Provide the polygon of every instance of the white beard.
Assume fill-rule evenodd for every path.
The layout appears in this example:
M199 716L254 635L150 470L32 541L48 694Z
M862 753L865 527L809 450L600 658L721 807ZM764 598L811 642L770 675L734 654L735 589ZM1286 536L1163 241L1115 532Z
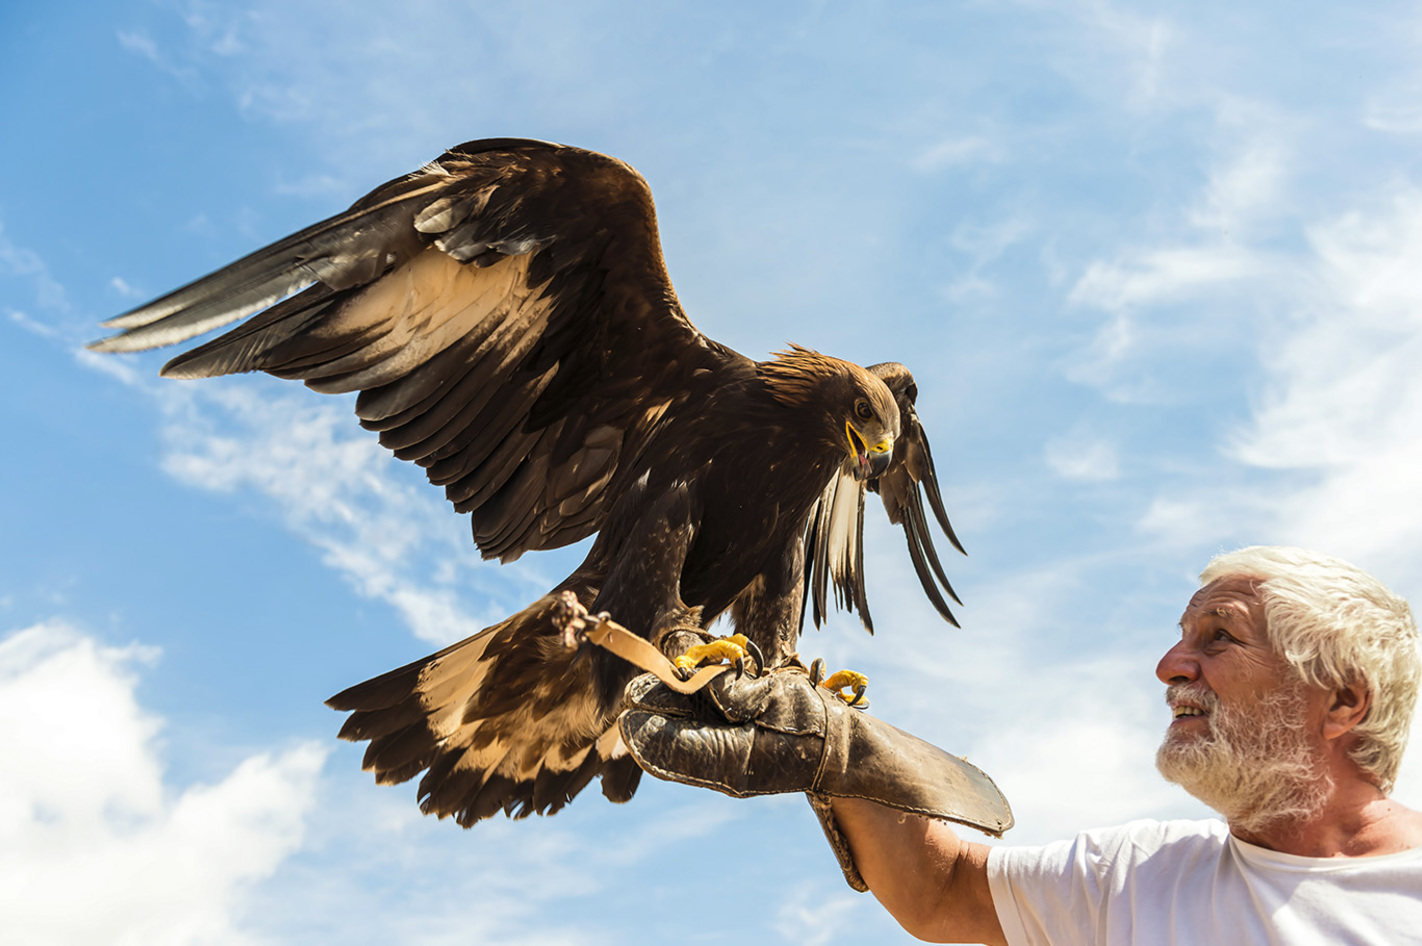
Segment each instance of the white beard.
M1225 709L1213 692L1199 684L1170 686L1166 701L1173 703L1185 695L1208 712L1209 733L1192 735L1168 731L1157 753L1156 764L1162 775L1223 815L1232 827L1251 833L1281 821L1304 821L1318 814L1326 804L1334 787L1307 735L1304 698L1298 690L1282 688L1247 710Z

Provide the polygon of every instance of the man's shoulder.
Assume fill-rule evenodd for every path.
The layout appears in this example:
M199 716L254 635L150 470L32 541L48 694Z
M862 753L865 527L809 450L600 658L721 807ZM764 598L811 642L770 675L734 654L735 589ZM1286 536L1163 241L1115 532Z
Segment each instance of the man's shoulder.
M1173 820L1137 819L1120 825L1088 829L1080 833L1069 843L1102 853L1132 851L1136 859L1158 850L1183 846L1217 851L1225 845L1229 837L1229 828L1223 821L1216 819L1188 820L1181 819Z
M1049 871L1070 869L1071 865L1096 873L1133 869L1146 861L1174 856L1193 860L1218 857L1229 837L1228 825L1218 820L1167 820L1140 819L1115 826L1086 829L1071 838L1039 846L994 846L989 857L989 871L1010 871L1034 866Z
M1142 846L1164 846L1172 844L1192 842L1223 846L1230 835L1228 824L1219 819L1208 819L1192 820L1181 819L1167 820L1139 819L1111 828L1099 829L1105 837L1112 837Z
M1129 905L1121 915L1119 904L1167 902L1182 885L1199 886L1200 878L1212 876L1223 858L1229 830L1221 820L1138 820L1115 826L1087 829L1072 838L1037 847L994 846L988 862L988 882L999 917L1010 941L1048 942L1047 930L1102 928L1114 918L1126 924L1126 942L1133 937Z

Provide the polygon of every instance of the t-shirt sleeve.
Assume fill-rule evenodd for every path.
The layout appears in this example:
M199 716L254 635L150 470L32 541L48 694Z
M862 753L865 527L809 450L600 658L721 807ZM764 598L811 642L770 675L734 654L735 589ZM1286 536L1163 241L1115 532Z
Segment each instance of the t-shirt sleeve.
M998 846L991 849L988 859L988 880L996 912L1009 946L1062 946L1096 943L1105 899L1101 866L1112 859L1107 850L1112 840L1088 831L1072 839L1041 846Z

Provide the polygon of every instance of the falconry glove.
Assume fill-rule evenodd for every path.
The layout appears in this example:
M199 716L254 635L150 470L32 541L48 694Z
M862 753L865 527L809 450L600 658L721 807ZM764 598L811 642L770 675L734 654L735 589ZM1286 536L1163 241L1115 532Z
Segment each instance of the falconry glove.
M999 837L1014 821L1007 801L985 774L962 759L849 706L835 694L815 684L797 668L754 677L723 673L696 693L679 694L649 674L635 679L626 690L628 707L619 718L620 737L640 767L658 778L709 788L737 797L793 792L806 792L851 887L867 891L830 809L830 797L863 798L901 811L961 823Z

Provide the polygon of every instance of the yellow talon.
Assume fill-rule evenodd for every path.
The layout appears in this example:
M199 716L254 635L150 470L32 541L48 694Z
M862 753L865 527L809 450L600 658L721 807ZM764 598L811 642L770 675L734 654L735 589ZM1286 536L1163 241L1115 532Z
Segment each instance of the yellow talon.
M677 669L692 670L707 660L721 661L726 660L734 663L745 658L749 652L748 641L745 635L737 633L725 638L719 638L703 644L694 645L673 661Z
M847 703L853 704L862 700L863 688L867 687L867 676L862 673L850 670L840 670L821 681L819 685L833 692ZM846 694L844 689L850 689L858 692Z

